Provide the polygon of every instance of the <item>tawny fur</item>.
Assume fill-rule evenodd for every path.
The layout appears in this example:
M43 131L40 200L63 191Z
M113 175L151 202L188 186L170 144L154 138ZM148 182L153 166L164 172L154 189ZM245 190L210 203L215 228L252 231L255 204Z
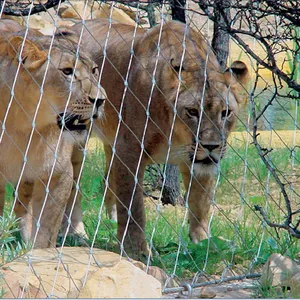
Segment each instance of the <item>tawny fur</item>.
M109 99L105 108L105 119L96 123L101 132L100 137L103 141L107 162L106 172L108 172L112 155L112 147L116 137L116 150L108 177L109 186L105 199L108 212L113 218L117 207L118 235L120 241L124 240L125 249L135 256L148 252L144 231L146 222L143 201L142 185L145 168L148 164L166 162L179 165L188 194L190 237L196 243L208 236L208 218L216 166L224 153L226 140L234 126L239 106L243 101L244 90L240 83L247 82L247 67L241 62L235 62L232 69L223 74L214 54L202 35L183 24L176 22L166 22L160 31L160 24L148 31L138 28L135 33L135 27L113 23L109 35L106 51L107 57L103 55L109 24L107 20L92 20L86 22L83 34L83 45L100 67L105 63L101 80ZM82 23L72 27L73 32L81 33ZM124 100L125 80L129 69L128 84ZM119 120L118 115L121 108L122 122L118 131ZM74 154L74 160L80 161L80 152ZM214 158L214 162L205 162L209 155ZM133 37L133 57L130 55ZM174 110L177 114L173 128ZM171 144L171 151L168 157L169 144ZM178 73L181 69L181 83ZM131 216L128 223L129 207ZM156 83L152 91L154 77ZM149 108L149 118L147 118L147 108ZM198 131L199 119L202 123ZM194 174L191 179L191 166ZM159 53L157 45L160 38ZM137 176L138 184L134 183ZM183 41L186 47L184 52ZM81 222L77 217L76 222Z
M97 79L92 73L96 66L87 55L80 54L75 71L76 76L72 88L72 92L69 98L71 78L61 71L67 68L74 68L76 56L75 45L66 41L54 41L50 55L51 63L47 63L48 50L51 42L51 37L45 37L33 30L28 33L27 38L24 43L24 32L20 26L9 20L1 20L0 25L0 66L1 70L0 81L0 124L6 129L1 131L0 142L0 215L3 215L5 186L7 183L17 187L15 193L17 202L14 203L16 215L21 218L21 232L24 240L34 242L34 247L42 248L56 245L56 239L67 201L70 195L73 179L73 170L71 162L71 157L75 140L66 140L63 133L60 139L60 130L57 124L57 116L64 111L68 101L67 111L84 119L89 118L98 111L89 99L106 99L106 94L102 87L97 88ZM87 133L83 130L78 132L77 137L84 139ZM37 112L35 121L33 122L38 103L40 105ZM40 86L44 80L42 95ZM57 147L57 160L55 161L55 151ZM50 181L50 175L54 166L53 173ZM20 55L22 62L18 64ZM45 193L48 188L50 193Z

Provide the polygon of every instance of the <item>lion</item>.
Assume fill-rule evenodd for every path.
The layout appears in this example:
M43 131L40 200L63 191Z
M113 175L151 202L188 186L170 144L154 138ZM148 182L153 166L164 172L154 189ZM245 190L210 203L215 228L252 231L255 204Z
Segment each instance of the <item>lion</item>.
M73 182L73 169L71 160L74 144L85 140L92 118L99 118L103 113L103 104L106 99L106 92L98 83L98 66L83 52L76 53L76 44L58 37L54 40L50 37L44 36L34 30L28 31L25 39L26 31L19 31L19 24L13 24L11 20L1 20L0 25L0 66L1 70L0 83L1 96L0 101L0 123L2 127L0 138L0 215L3 214L4 207L5 187L7 183L15 187L15 199L14 207L17 217L21 218L20 224L23 240L32 242L35 248L44 248L56 245L56 240L67 202L70 195Z
M189 236L195 244L209 236L208 219L213 188L214 175L226 149L226 141L235 124L239 108L245 101L245 92L243 85L247 83L248 73L247 65L240 61L235 61L227 71L223 72L210 46L202 35L186 25L175 21L166 22L148 30L132 26L115 23L109 24L108 20L90 20L85 23L83 31L83 45L100 68L104 63L101 81L109 99L105 107L106 118L95 122L98 128L100 138L103 142L106 158L106 185L105 204L109 216L118 221L118 239L129 255L138 256L149 253L145 235L145 211L143 203L143 180L145 168L149 164L166 162L179 165L187 193L187 203L189 211ZM77 151L73 156L74 165L80 165L81 153ZM83 24L75 24L71 30L80 34ZM74 223L79 223L80 212L76 212ZM74 205L80 210L79 201ZM68 207L73 203L71 198Z

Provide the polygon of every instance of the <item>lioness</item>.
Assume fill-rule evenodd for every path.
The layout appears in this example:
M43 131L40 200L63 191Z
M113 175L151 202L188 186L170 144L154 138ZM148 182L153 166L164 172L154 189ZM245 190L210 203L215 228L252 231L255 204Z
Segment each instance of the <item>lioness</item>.
M226 140L235 123L240 103L244 102L243 89L240 84L247 81L247 68L244 63L237 61L233 63L230 69L223 73L214 54L202 35L184 24L177 22L168 22L153 28L148 31L131 26L114 23L110 26L107 20L90 20L85 23L83 35L83 45L100 67L104 61L102 83L107 93L109 101L105 107L106 119L95 123L100 127L107 162L106 167L108 188L105 197L106 206L110 216L114 218L115 204L117 208L118 236L127 251L135 255L148 251L145 235L145 216L142 185L145 168L148 164L166 162L179 165L187 192L189 212L190 237L195 244L208 236L208 216L213 186L213 179L216 168L224 154L226 147ZM83 24L76 24L71 30L80 34ZM78 153L77 163L80 159L80 153Z
M56 239L67 201L70 195L73 181L73 170L71 162L71 157L75 140L85 140L91 116L95 118L104 110L101 105L106 98L105 90L97 85L98 67L88 56L80 52L77 60L76 45L72 42L43 36L35 31L28 32L27 39L23 37L25 32L13 32L20 29L18 26L3 20L0 24L0 66L1 70L0 83L0 123L2 127L0 138L0 214L3 215L5 186L8 182L16 187L15 194L17 201L15 208L17 216L22 218L21 225L21 232L24 239L32 241L34 247L47 247L56 245Z

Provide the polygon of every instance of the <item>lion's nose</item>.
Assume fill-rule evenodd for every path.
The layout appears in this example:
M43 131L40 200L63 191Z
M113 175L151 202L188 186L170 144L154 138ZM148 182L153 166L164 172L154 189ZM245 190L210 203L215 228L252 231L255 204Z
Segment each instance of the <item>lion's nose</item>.
M204 149L206 149L210 152L211 152L215 149L219 147L219 144L201 144Z
M97 99L89 97L89 100L93 105L96 101L96 108L98 108L104 103L105 99L97 98Z

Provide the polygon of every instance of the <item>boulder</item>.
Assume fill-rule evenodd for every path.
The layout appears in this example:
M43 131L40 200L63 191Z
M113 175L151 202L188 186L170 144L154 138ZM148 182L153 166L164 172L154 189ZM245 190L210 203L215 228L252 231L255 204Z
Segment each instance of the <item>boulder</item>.
M300 272L300 268L297 263L292 260L291 259L275 253L270 256L268 260L264 266L262 270L261 283L264 286L274 286L272 287L281 286L289 286L289 282L291 278L295 275Z
M136 267L133 262L121 257L117 254L99 249L92 249L81 247L65 247L61 250L60 248L42 249L34 249L27 254L0 268L0 290L3 289L5 298L43 298L50 297L67 298L88 297L101 298L105 297L142 298L156 298L161 297L161 283L152 276L145 273L141 267Z
M89 272L86 283L79 293L79 298L161 298L161 283L153 277L147 274L128 261L122 260L114 266L109 268L103 267L94 272Z
M8 289L3 289L4 293L3 297L6 298L45 298L46 294L41 290L30 284L25 288L24 287L24 281L20 280L20 278L15 272L8 269L1 270L0 275L1 273L0 281L5 282L2 284L10 288Z
M162 288L170 288L177 287L179 286L177 282L165 273L161 268L154 266L148 266L148 269L146 265L139 261L132 261L132 262L134 265L155 278L161 283Z

